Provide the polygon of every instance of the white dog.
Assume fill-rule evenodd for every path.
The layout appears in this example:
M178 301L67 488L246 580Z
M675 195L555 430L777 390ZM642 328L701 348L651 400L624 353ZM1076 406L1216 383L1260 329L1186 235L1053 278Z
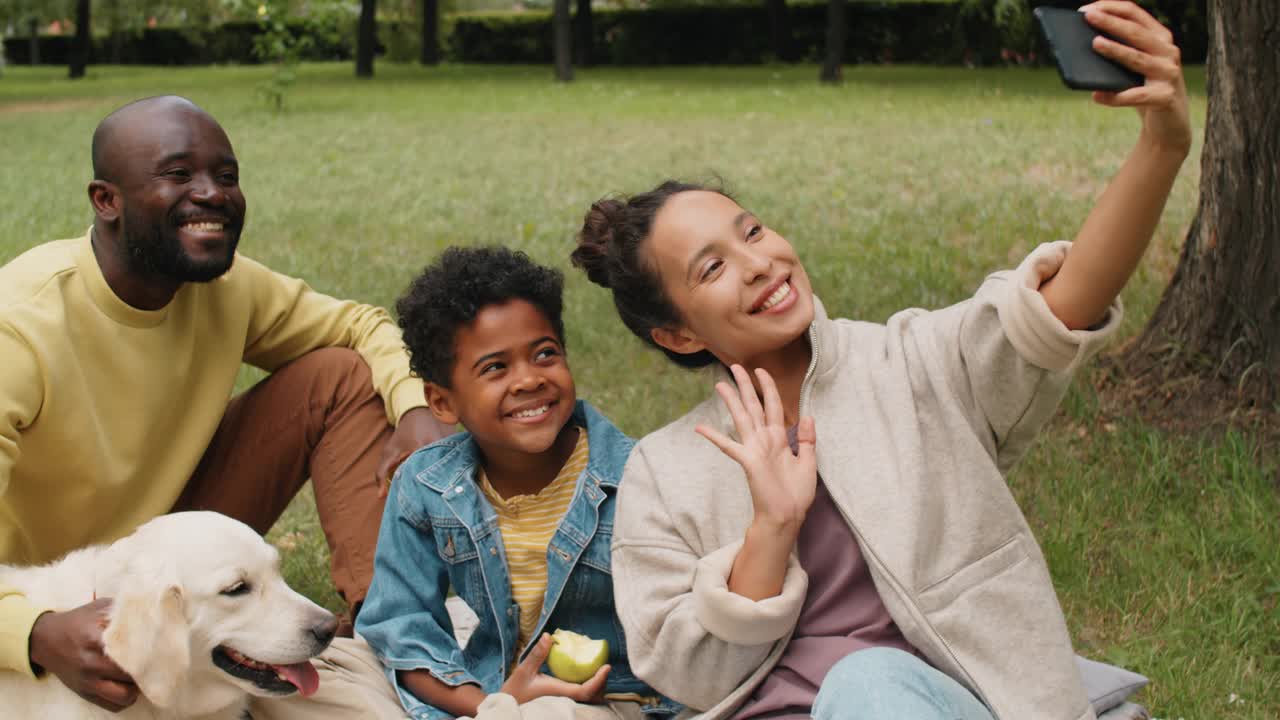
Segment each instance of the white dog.
M37 681L13 672L0 671L0 717L27 720L242 720L250 695L271 696L315 692L319 680L309 660L328 646L336 630L336 617L290 589L281 578L278 552L246 525L214 512L187 512L158 517L116 543L78 550L49 565L37 567L0 566L0 582L23 591L34 604L66 611L102 597L114 598L103 640L106 654L135 679L141 693L136 703L117 715L88 703L51 676Z

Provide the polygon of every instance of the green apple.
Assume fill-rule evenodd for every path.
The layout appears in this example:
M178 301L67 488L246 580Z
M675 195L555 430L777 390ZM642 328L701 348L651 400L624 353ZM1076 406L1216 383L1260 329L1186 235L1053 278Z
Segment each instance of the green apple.
M582 683L590 679L608 660L608 644L606 640L594 640L586 636L567 630L558 629L552 634L553 644L547 659L548 666L554 676L567 682Z

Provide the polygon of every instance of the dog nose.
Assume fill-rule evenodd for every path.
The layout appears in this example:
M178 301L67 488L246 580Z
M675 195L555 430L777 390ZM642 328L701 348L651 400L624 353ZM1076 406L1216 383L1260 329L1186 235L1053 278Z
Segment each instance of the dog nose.
M322 648L326 646L334 639L338 626L338 618L330 613L325 620L311 627L310 632Z

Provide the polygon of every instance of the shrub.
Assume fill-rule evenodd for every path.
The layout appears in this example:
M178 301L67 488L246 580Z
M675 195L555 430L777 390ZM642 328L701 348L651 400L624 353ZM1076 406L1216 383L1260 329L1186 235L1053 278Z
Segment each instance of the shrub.
M883 62L986 65L1033 57L1044 62L1043 43L1029 17L1032 4L1077 5L1073 0L961 0L953 2L914 0L906 2L852 2L846 7L849 29L845 56L848 63ZM753 64L776 60L769 44L767 15L762 2L741 4L696 4L596 10L593 14L593 58L600 64L633 65ZM261 62L254 52L255 40L267 30L260 22L229 22L211 29L149 28L96 39L90 62L115 62L156 65ZM537 11L460 14L442 19L443 50L448 61L474 63L549 63L553 55L550 13ZM1208 42L1205 0L1144 0L1144 4L1173 29L1187 63L1203 62ZM299 60L345 60L353 57L354 29L350 24L340 33L311 21L290 19L271 32L291 38ZM793 44L783 53L785 58L813 62L822 59L825 41L826 4L809 2L792 4L788 9ZM390 60L411 61L417 57L419 39L416 22L385 21L379 24L380 49ZM39 37L41 63L66 64L72 42L69 36ZM5 38L5 51L12 64L29 64L29 38Z

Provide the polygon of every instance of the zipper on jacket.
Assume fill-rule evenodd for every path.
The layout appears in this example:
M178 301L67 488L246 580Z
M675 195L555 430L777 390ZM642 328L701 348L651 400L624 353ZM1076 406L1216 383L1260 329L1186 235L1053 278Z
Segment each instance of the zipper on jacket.
M921 632L932 636L938 644L945 648L955 665L967 678L983 703L986 694L980 690L973 677L960 661L951 645L935 630L925 614L918 606L899 580L888 569L884 562L870 549L862 534L854 524L846 511L833 495L832 499L843 520L854 536L865 559L870 563L874 560L882 575L889 580L890 584L903 603L915 617L914 619ZM800 417L803 417L809 396L812 390L812 375L816 366L819 354L816 325L816 320L809 328L811 351L811 359L802 384L800 402Z
M804 416L808 398L812 388L812 378L818 361L819 351L817 340L816 321L808 327L808 332L811 349L811 358L802 381L799 403L797 422Z

